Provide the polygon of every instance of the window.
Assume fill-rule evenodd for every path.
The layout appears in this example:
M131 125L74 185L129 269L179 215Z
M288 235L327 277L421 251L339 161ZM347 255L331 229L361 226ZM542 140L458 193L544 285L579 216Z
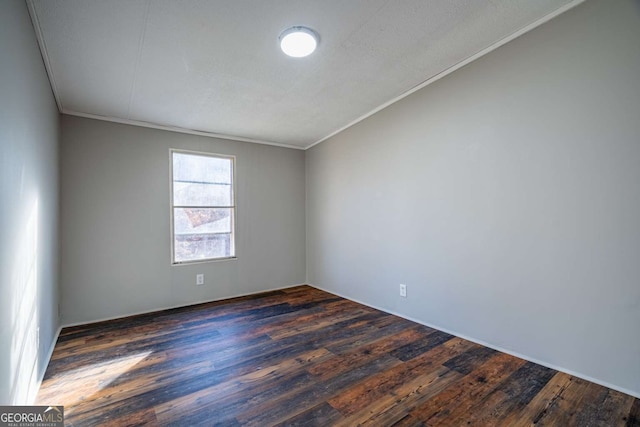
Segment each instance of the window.
M235 244L234 240L235 222L234 179L234 157L182 151L171 150L171 172L172 176L171 195L172 237L172 262L176 264L235 257Z

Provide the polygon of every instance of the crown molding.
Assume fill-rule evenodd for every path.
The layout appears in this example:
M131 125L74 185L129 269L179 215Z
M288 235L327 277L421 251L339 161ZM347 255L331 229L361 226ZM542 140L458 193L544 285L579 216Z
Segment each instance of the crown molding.
M228 140L274 146L291 149L304 150L304 147L268 141L260 140L229 135L189 129L180 127L168 126L158 124L150 122L98 115L89 113L85 113L67 109L63 109L62 114L104 121L155 129L187 134Z

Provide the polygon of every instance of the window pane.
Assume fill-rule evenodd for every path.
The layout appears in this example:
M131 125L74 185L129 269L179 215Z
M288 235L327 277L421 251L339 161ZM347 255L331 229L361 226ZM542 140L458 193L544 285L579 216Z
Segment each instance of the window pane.
M232 183L232 173L231 159L225 158L214 157L203 155L181 153L173 152L173 178L180 181L219 182L228 184Z
M232 189L233 172L231 159L181 153L173 153L174 205L193 206L231 206L233 202Z
M191 183L179 181L174 181L174 205L183 206L232 206L232 189L231 185L227 184L197 183Z
M195 261L214 258L233 257L232 240L231 234L215 234L211 235L203 234L196 234L192 235L176 235L174 244L175 252L175 262Z
M233 217L234 213L232 208L203 209L179 208L174 208L174 239L175 261L180 262L234 256L233 231Z
M223 233L230 233L232 230L232 224L233 208L174 208L174 231L176 235Z

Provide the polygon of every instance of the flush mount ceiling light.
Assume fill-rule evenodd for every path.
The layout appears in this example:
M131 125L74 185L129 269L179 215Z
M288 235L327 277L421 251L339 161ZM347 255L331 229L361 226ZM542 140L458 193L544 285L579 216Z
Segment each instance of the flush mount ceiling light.
M289 56L298 58L307 56L314 52L317 46L319 37L317 33L309 28L301 26L294 26L283 31L279 36L280 46L283 52Z

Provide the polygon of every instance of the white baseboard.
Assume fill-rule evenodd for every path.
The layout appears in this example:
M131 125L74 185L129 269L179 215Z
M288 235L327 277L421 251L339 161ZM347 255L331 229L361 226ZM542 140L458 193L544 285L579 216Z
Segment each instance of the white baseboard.
M382 308L360 300L329 290L323 288L310 283L306 283L310 286L315 288L341 297L395 316L438 330L487 347L551 369L568 374L605 387L615 390L640 399L640 392L636 392L578 372L543 361L528 356L517 352L506 349L501 347L457 332L410 317L394 311Z

